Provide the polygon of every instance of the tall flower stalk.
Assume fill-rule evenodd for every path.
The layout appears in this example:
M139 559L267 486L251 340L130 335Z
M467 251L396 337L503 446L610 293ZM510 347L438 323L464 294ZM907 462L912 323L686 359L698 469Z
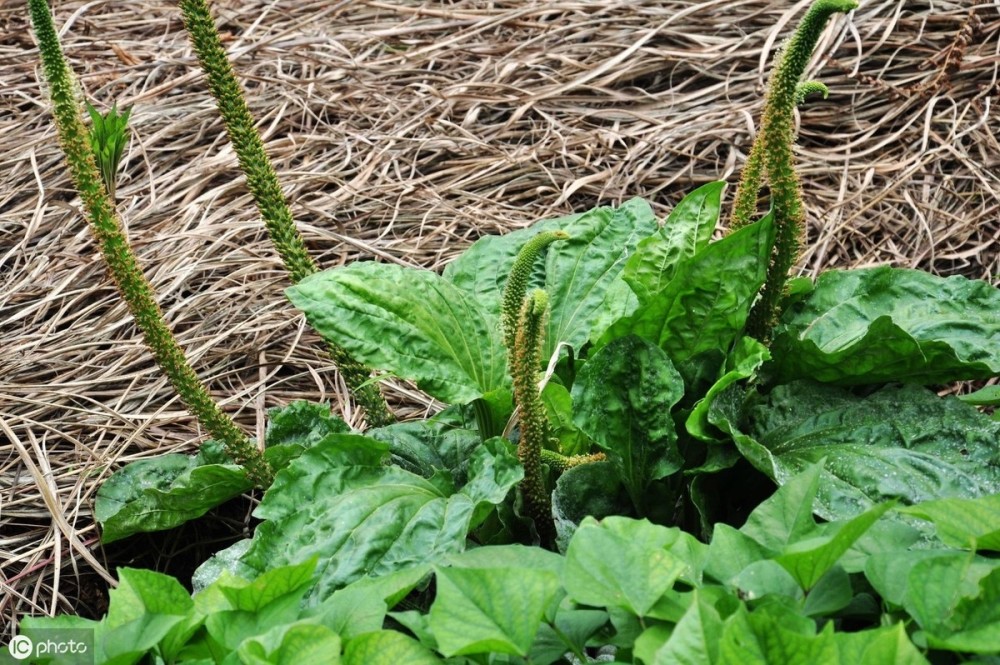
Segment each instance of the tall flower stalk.
M59 138L73 182L82 200L92 230L111 275L143 335L146 344L186 405L213 437L222 442L231 458L245 469L249 479L258 487L267 488L274 476L271 469L261 453L233 421L219 408L193 370L166 323L151 286L144 276L132 251L98 169L87 130L81 119L81 106L76 98L74 80L63 55L49 8L45 0L28 0L31 18L38 41Z
M544 290L536 289L528 298L524 299L521 309L511 359L511 371L513 382L515 402L520 410L520 436L518 455L524 469L524 477L521 483L522 495L528 516L532 518L543 546L552 547L556 535L552 512L550 495L546 488L542 465L542 454L547 431L547 421L537 384L537 376L548 305L548 296Z
M776 229L776 238L765 283L759 298L752 308L747 325L747 333L766 344L780 315L780 306L789 272L799 258L804 232L805 216L800 184L794 166L794 108L808 93L826 90L819 83L811 82L800 85L800 80L827 21L836 12L849 12L858 6L856 0L817 0L806 13L796 31L783 49L771 76L760 129L747 160L734 202L731 231L752 223L764 171L770 187L771 207Z
M275 172L228 58L205 0L179 0L185 26L209 85L253 198L267 229L272 243L280 255L293 284L316 272L318 268L309 255L302 237L297 228ZM371 381L371 370L352 358L345 349L328 341L329 351L356 402L364 409L369 426L378 427L391 423L394 419L376 383Z

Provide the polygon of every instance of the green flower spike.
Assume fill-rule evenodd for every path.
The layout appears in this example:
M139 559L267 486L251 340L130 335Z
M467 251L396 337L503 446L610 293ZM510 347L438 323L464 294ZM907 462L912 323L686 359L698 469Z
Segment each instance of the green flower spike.
M540 232L525 243L515 259L502 296L501 309L501 322L504 345L509 349L513 349L521 310L534 264L543 249L556 240L569 239L569 234L561 230Z
M560 474L572 468L586 464L593 463L606 460L606 455L600 452L591 454L581 455L566 456L554 451L547 449L541 449L541 461L548 466L556 471Z
M128 122L132 108L128 108L120 115L115 104L106 114L102 114L87 101L86 107L92 121L90 132L90 143L108 195L111 200L115 201L116 184L120 161L125 147L129 143Z
M240 167L246 176L248 187L268 231L270 239L281 257L293 284L316 272L317 267L309 255L301 235L296 226L272 164L265 151L263 143L226 53L205 0L179 0L184 23L224 122L230 140L237 155ZM355 360L339 345L328 342L330 354L355 400L365 411L369 426L378 427L390 424L394 419L376 383L371 382L371 370Z
M760 188L762 167L766 169L776 230L775 246L764 287L750 314L747 327L748 334L766 343L780 314L780 303L789 271L798 258L804 231L805 214L801 196L801 187L794 169L793 145L794 139L793 113L796 104L811 92L824 91L825 87L815 82L799 83L828 19L835 13L851 11L858 6L856 0L817 0L809 9L792 37L782 50L771 77L760 130L752 148L734 202L731 231L751 223L756 207L756 199Z
M62 53L49 8L45 0L29 0L29 7L53 106L53 113L60 141L73 182L81 198L93 232L109 270L157 362L189 409L214 438L222 442L231 458L244 468L249 479L258 487L267 488L274 474L261 453L239 428L216 404L187 361L182 350L166 324L150 285L144 276L130 247L101 178L87 132L80 116L80 106L75 96L73 79Z
M525 300L521 309L511 360L515 403L520 407L520 440L518 448L518 456L524 468L524 478L520 485L528 516L532 518L543 546L551 548L555 538L555 528L552 516L550 495L545 486L542 465L542 452L547 433L547 422L537 383L537 379L545 321L548 304L548 297L544 290L537 289Z

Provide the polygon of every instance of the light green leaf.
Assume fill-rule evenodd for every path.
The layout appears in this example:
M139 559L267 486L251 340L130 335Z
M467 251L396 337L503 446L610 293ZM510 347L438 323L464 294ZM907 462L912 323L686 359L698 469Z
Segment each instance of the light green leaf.
M775 553L783 552L789 544L802 540L817 528L813 515L813 506L819 485L822 466L818 464L813 464L789 479L770 497L755 508L740 531Z
M893 503L883 503L871 509L834 529L833 533L799 542L793 543L776 560L789 571L804 590L808 591L838 562L840 558L883 514L893 507Z
M812 586L805 599L802 609L804 615L812 617L830 616L848 606L854 597L850 576L845 571L840 565L835 565L824 573L822 577Z
M768 665L780 663L784 665L801 665L834 664L839 662L838 653L832 623L828 623L823 631L817 635L801 632L790 627L788 621L791 616L757 610L751 613L742 610L731 616L725 623L720 646L720 658L718 662L724 665Z
M995 655L1000 653L1000 564L979 581L979 593L974 596L960 598L950 615L940 615L938 624L924 625L929 634L928 640L931 645L952 650Z
M843 271L829 271L821 274L811 294L789 308L776 332L772 347L776 381L783 382L806 377L825 382L844 384L882 383L892 381L932 384L968 379L989 378L1000 374L1000 346L995 342L1000 334L1000 292L987 283L958 276L943 278L915 270L881 267Z
M636 295L640 304L645 304L669 283L678 265L701 251L709 242L718 221L724 181L716 181L702 186L689 193L677 204L658 233L640 241L634 253L628 260L622 274L624 280Z
M307 451L278 475L254 515L265 520L257 529L251 547L242 559L243 563L261 571L319 556L314 600L322 600L337 589L365 575L380 575L435 561L464 548L467 533L484 514L478 510L481 504L498 504L524 475L519 462L499 439L484 442L471 456L467 484L455 493L446 493L440 485L400 468L381 464L386 445L364 437L334 434Z
M605 451L640 514L644 514L646 509L644 497L649 483L678 471L684 463L676 446L676 434L671 409L683 396L683 381L664 352L647 341L633 335L613 341L588 360L581 370L573 387L574 421L577 427Z
M696 590L694 600L684 615L674 628L665 644L656 651L652 665L713 665L718 662L719 644L723 629L723 620L714 606L704 600Z
M325 338L341 346L360 362L414 381L427 393L447 403L464 404L507 385L506 354L500 339L497 319L481 307L473 297L433 272L374 262L358 262L345 267L316 273L285 291L295 306L304 311L311 325Z
M413 639L396 631L382 630L361 635L347 641L342 661L343 665L439 665L444 662Z
M954 498L923 502L918 505L902 508L900 512L933 522L942 541L953 547L980 550L1000 551L1000 494L993 494L971 499L960 499Z
M325 626L302 622L279 627L260 636L248 639L240 645L237 652L242 662L248 665L336 665L340 663L341 640L337 634Z
M729 584L742 571L753 563L766 559L776 553L772 550L765 547L749 536L724 523L715 524L709 549L708 560L705 569L705 573L722 583Z
M857 632L840 632L835 635L841 662L845 665L926 665L930 663L911 642L902 623L898 623L893 626Z
M557 575L549 571L525 568L437 568L437 594L429 614L430 626L438 643L440 652L446 656L485 653L503 653L525 656L532 645L547 608L559 589L559 581Z
M737 391L727 390L715 400L710 410L710 420L733 437L741 453L757 468L780 483L807 467L826 458L815 509L822 518L833 521L854 517L880 501L897 498L905 505L943 498L974 498L1000 492L1000 424L952 397L940 398L931 391L915 386L889 386L861 398L844 389L805 382L776 387L766 398L755 398L745 409ZM744 418L745 433L735 427Z
M171 454L134 462L117 471L100 486L95 502L95 517L102 526L102 542L109 543L137 533L170 529L203 515L211 509L251 489L252 484L238 465L228 464L219 444L210 441L203 444L203 452L191 456Z
M576 531L568 546L564 583L570 598L579 603L596 607L621 607L638 616L644 616L687 568L688 564L670 551L671 547L679 538L679 530L621 517L608 517L599 523L592 518L585 519Z

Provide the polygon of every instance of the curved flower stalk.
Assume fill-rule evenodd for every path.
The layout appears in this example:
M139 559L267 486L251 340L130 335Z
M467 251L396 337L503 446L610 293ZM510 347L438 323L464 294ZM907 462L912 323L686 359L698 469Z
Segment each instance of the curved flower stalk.
M570 469L575 467L606 460L606 455L601 452L596 453L567 456L555 451L543 448L541 451L541 461L560 474Z
M527 292L528 283L535 261L543 249L556 240L569 239L569 234L561 230L544 231L534 236L524 244L518 253L508 277L502 297L501 306L501 321L503 341L509 351L514 348L517 329L522 306Z
M751 311L747 327L748 334L766 343L780 313L779 309L789 271L798 259L804 230L805 217L801 194L801 186L795 171L792 147L794 140L793 114L795 106L809 93L826 91L824 85L814 82L800 84L800 80L827 21L834 13L851 11L858 6L856 0L817 0L809 9L793 36L783 48L771 77L760 130L749 155L734 202L731 231L751 223L756 207L756 199L761 186L762 170L766 170L776 231L775 244L766 280L760 297Z
M293 284L316 272L318 268L309 255L301 235L296 226L272 164L267 155L242 91L227 56L205 0L179 0L184 23L222 117L242 170L246 175L248 187L268 231L270 239L280 255ZM369 426L378 427L391 423L394 419L376 383L371 381L371 371L338 345L328 342L330 353L354 398L365 411Z
M232 420L216 404L189 364L182 350L165 322L150 285L143 274L124 234L97 167L87 131L80 117L81 108L76 98L73 78L62 53L49 8L45 0L29 0L31 18L38 41L60 141L72 179L86 209L90 225L111 274L155 359L189 409L214 438L222 442L231 458L244 468L249 479L258 487L267 488L273 478L272 470L261 453Z
M521 308L511 359L511 370L513 381L515 402L520 409L520 441L518 447L518 456L524 468L524 477L520 486L528 515L532 518L543 546L552 546L556 533L552 515L551 500L545 484L542 466L542 453L547 432L547 422L537 383L537 377L548 305L548 297L544 290L536 289L524 302Z

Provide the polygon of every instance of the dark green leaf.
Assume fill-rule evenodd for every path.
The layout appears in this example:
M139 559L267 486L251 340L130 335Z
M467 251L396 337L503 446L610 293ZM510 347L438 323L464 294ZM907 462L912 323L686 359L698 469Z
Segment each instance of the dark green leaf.
M772 347L775 377L780 383L806 377L829 383L856 384L902 381L927 384L990 377L1000 374L1000 346L995 342L1000 331L1000 292L987 283L958 276L944 278L914 270L880 267L868 269L825 272L820 276L812 293L787 311L776 333Z
M329 404L308 402L304 400L296 400L283 407L269 409L265 439L266 447L278 445L299 445L305 448L315 444L329 434L346 433L350 431L349 426L340 418L332 415Z
M659 232L641 241L625 266L622 277L638 298L639 303L645 304L669 283L678 265L698 253L708 244L718 222L722 192L726 182L716 181L702 186L687 194L675 207Z
M667 357L659 348L635 336L628 336L614 341L602 349L583 366L573 388L574 422L580 430L604 449L640 513L645 511L644 495L650 482L678 471L683 463L676 446L676 435L671 409L683 395L683 381Z
M678 265L672 280L632 315L613 325L598 343L605 344L611 340L631 333L650 341L664 350L679 368L689 360L695 364L689 369L681 369L690 384L706 369L698 367L702 359L710 365L709 374L717 370L730 346L743 328L752 302L763 282L769 262L774 233L770 215L763 220L743 228L710 245L691 258Z
M827 459L814 509L827 520L853 518L877 502L896 498L906 505L941 498L974 498L1000 492L1000 422L994 421L953 397L941 398L932 392L915 386L889 386L863 398L842 389L802 382L775 388L769 396L747 410L746 434L736 427L741 418L739 401L728 391L716 399L710 411L710 420L733 437L742 454L757 468L781 483L808 466Z
M201 516L211 509L251 489L252 485L241 468L233 464L206 463L205 459L218 459L219 455L214 453L192 456L171 454L134 462L117 471L99 487L95 503L95 517L102 526L102 542L109 543L137 533L169 529ZM218 445L208 441L204 446L209 449Z

